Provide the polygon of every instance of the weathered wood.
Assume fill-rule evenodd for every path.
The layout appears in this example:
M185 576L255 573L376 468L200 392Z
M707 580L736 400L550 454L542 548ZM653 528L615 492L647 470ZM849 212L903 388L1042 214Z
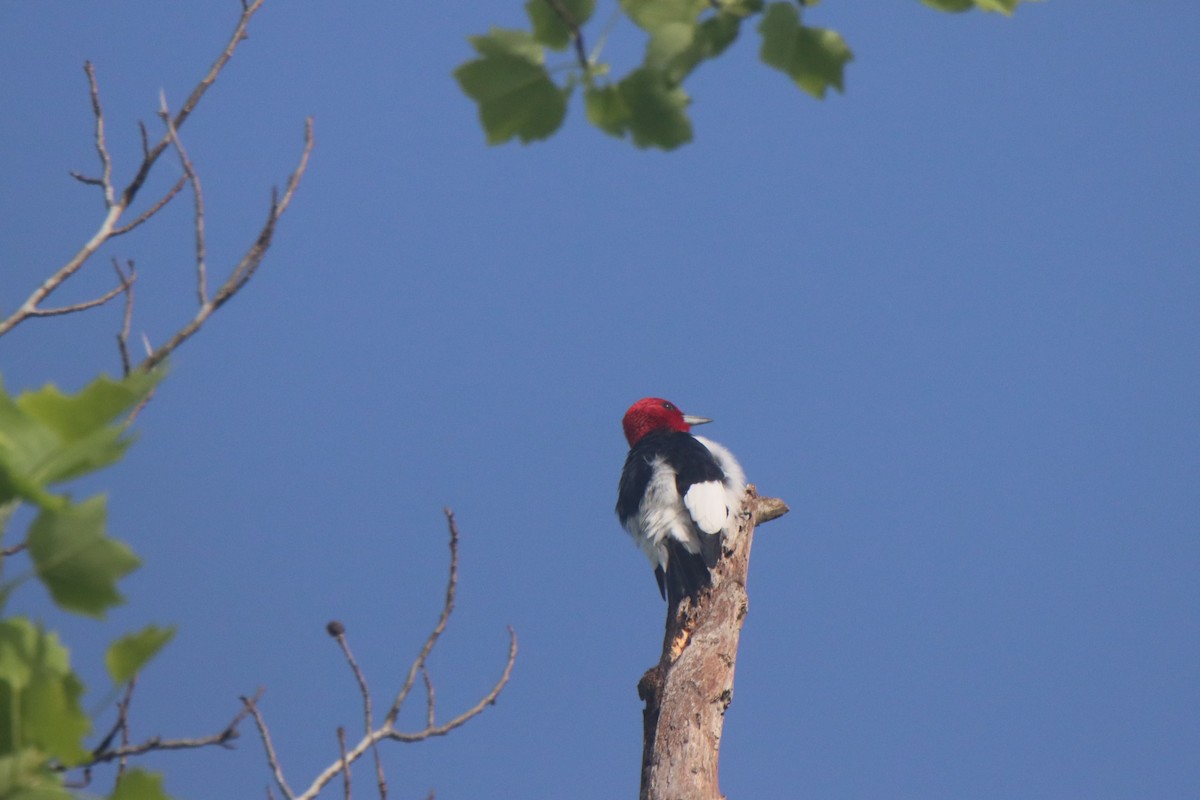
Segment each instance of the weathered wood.
M748 609L746 586L750 552L756 525L782 516L789 509L780 499L759 497L752 486L747 488L746 512L738 522L739 534L712 571L712 584L693 601L686 597L668 611L663 650L659 663L646 672L638 684L639 696L646 702L643 714L644 732L640 800L721 800L718 777L718 762L724 715L732 699L734 671L741 628Z

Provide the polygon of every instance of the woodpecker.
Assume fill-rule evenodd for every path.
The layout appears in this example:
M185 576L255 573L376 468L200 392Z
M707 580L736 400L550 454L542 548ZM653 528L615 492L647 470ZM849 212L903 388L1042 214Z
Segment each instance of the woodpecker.
M691 426L712 422L706 418L684 414L674 404L660 398L644 398L631 405L621 422L630 448L619 482L616 512L620 522L651 562L661 595L673 606L684 596L693 596L711 581L710 570L721 556L723 541L737 534L736 519L741 512L745 483L743 470L728 449L706 438L691 434Z

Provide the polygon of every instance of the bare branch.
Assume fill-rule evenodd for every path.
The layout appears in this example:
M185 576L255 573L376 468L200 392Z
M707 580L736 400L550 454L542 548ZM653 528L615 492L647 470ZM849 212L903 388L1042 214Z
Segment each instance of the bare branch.
M295 796L286 781L272 743L268 727L257 706L257 701L261 698L262 689L252 698L241 697L245 708L254 720L265 749L269 767L272 771L276 783L287 799L292 800Z
M510 637L509 653L502 674L488 693L474 706L446 723L432 726L416 732L397 731L391 724L386 723L366 736L346 754L347 763L352 764L364 755L368 749L381 740L388 739L408 743L423 741L430 738L447 735L484 711L489 706L494 705L499 695L510 679L517 652L517 641L515 632L510 626L508 630ZM293 800L311 800L342 770L342 763L340 758L316 777L308 789L293 798ZM386 789L381 780L381 792L385 793Z
M362 739L347 751L343 745L338 759L319 774L305 791L295 796L288 795L291 800L311 800L340 773L344 773L370 749L375 752L378 786L381 800L387 800L387 787L376 746L381 740L389 739L404 742L415 742L447 734L482 713L488 706L493 705L510 678L517 653L516 632L509 626L510 642L506 661L500 677L489 691L471 708L439 726L434 718L433 685L426 668L426 662L453 609L457 578L459 532L453 513L448 507L445 511L450 535L451 559L446 598L439 621L410 668L406 681L388 715L378 728L368 727ZM411 732L398 731L395 727L395 720L404 701L415 682L418 672L422 677L427 693L426 725L422 730ZM364 717L370 721L369 695L365 678L352 657L344 637L344 625L335 621L327 624L327 632L338 641L355 675L364 698ZM276 782L283 788L277 762L268 742L268 760L276 774ZM265 734L265 724L260 724L260 734Z
M788 513L790 509L782 499L757 496L757 500L753 508L754 520L756 525L776 519Z
M159 364L184 342L198 331L213 313L245 286L261 263L270 246L276 224L290 203L306 170L314 143L312 119L307 118L305 128L305 144L297 166L291 175L282 196L278 196L273 192L271 205L268 217L255 241L236 266L231 274L212 297L201 305L194 318L180 329L162 345L148 354L138 368L150 370ZM174 124L178 125L178 114Z
M89 62L84 67L89 83L89 91L96 123L96 146L103 172L101 178L89 178L77 174L76 178L90 184L99 185L104 189L106 212L96 231L69 260L43 281L16 310L0 321L0 337L25 320L36 316L40 303L80 269L102 245L112 237L118 228L118 221L133 202L159 157L170 143L170 135L166 134L152 147L148 147L143 136L143 158L134 176L118 196L111 180L112 166L104 135L104 122L94 70ZM234 31L222 52L192 92L172 121L177 131L196 107L207 90L215 81L243 39L249 22L265 0L256 0L244 6Z
M518 650L515 632L511 626L508 629L510 637L509 651L505 666L500 677L489 692L474 706L451 720L440 725L431 725L420 731L409 733L393 730L389 734L389 738L404 742L415 742L438 736L444 736L480 714L490 705L494 705L499 695L509 680Z
M244 708L219 732L210 736L184 739L166 739L156 736L137 744L124 744L114 748L110 746L117 733L127 730L127 719L129 694L127 693L125 706L120 708L118 722L102 743L93 751L91 759L85 766L91 766L116 760L121 760L151 752L195 749L212 746L230 747L240 734L237 729L241 722L250 712ZM262 695L260 690L255 699Z
M208 304L205 223L205 209L203 193L199 178L173 124L166 102L165 93L160 93L160 116L166 126L169 138L178 155L185 176L193 189L194 211L195 259L196 264L198 301L201 306Z

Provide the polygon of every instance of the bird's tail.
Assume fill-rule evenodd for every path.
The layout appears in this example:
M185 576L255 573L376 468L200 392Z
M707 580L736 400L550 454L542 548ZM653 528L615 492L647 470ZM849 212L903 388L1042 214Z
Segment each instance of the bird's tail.
M666 541L667 553L667 562L664 576L660 582L660 588L665 584L665 594L669 604L673 607L684 597L695 597L701 589L711 584L711 574L705 558L702 554L688 552L682 544L669 536Z

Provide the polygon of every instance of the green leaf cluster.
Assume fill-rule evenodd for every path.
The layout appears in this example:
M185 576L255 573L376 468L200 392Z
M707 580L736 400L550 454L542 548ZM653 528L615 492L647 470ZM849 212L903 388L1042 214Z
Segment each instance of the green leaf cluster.
M106 497L99 495L78 502L59 490L59 484L109 466L121 458L132 440L121 420L152 392L161 374L137 372L122 380L101 377L71 396L52 386L11 397L0 383L0 542L14 510L23 502L36 510L24 540L31 565L30 574L0 583L0 604L21 584L34 578L41 583L59 608L99 619L122 599L116 583L141 563L127 545L106 534ZM94 725L80 703L85 687L70 665L69 653L56 634L27 618L0 617L0 797L51 800L73 796L63 787L63 769L88 762L92 754L84 742ZM104 659L115 684L128 681L173 637L174 629L151 626L113 642ZM111 797L129 800L157 800L164 797L159 776L138 770L124 772ZM0 556L0 568L11 557Z
M998 12L1010 17L1022 0L921 0L924 4L941 11L956 13L977 9L987 12ZM1037 0L1024 0L1028 2Z
M761 61L785 74L803 91L822 100L829 89L844 91L844 71L854 54L838 32L805 24L803 13L818 0L764 2L760 0L618 0L618 10L647 36L643 61L620 78L610 78L610 67L600 60L601 47L585 52L586 27L595 10L595 0L526 0L525 9L531 26L529 31L493 28L488 34L469 38L479 56L454 71L462 90L478 105L480 120L490 145L517 139L525 143L550 137L563 123L574 87L582 85L587 119L600 130L644 148L673 149L693 139L693 128L687 112L691 101L682 83L702 64L721 55L737 39L744 21L760 16ZM922 0L926 5L949 13L976 9L1011 14L1021 0ZM546 62L546 51L564 52L574 48L574 59L552 69Z
M39 510L28 532L27 543L36 574L62 609L101 618L107 609L122 601L115 583L140 564L127 546L105 534L106 502L102 495L77 503L66 495L53 492L52 486L111 465L121 457L132 440L125 427L116 421L151 392L159 379L157 374L138 372L120 381L101 376L75 395L65 395L52 385L11 398L0 383L0 507L11 507L23 501L34 505Z

